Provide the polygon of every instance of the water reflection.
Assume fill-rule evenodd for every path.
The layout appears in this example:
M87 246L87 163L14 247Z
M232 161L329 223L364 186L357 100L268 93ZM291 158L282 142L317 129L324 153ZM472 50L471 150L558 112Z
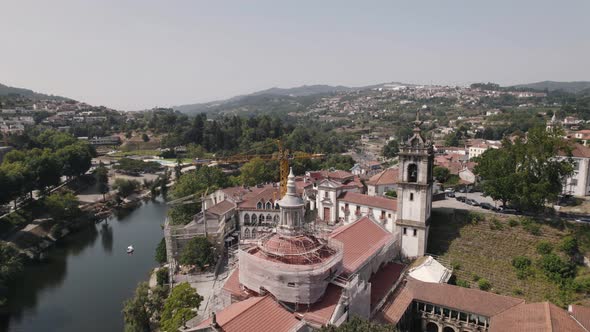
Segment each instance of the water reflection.
M0 331L57 331L61 332L78 331L119 331L123 329L121 311L123 301L132 294L137 282L146 280L148 271L155 265L154 258L155 248L162 236L161 226L166 212L166 205L156 201L144 204L136 210L126 212L120 219L113 218L78 232L67 237L48 251L46 261L28 266L23 276L11 284L7 293L8 304L0 309ZM130 256L125 253L125 248L131 243L138 249L134 255Z
M112 228L108 223L108 221L106 221L101 224L101 228L100 232L101 236L101 240L103 248L107 254L111 255L112 254L113 246L113 232Z

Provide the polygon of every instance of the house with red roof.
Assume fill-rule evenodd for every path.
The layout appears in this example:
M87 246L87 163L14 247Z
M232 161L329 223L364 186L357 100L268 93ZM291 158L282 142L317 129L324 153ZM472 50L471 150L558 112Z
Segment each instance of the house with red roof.
M374 175L366 181L367 189L367 194L370 196L383 196L386 192L390 191L394 191L398 188L396 185L399 180L399 168L388 168L379 173Z

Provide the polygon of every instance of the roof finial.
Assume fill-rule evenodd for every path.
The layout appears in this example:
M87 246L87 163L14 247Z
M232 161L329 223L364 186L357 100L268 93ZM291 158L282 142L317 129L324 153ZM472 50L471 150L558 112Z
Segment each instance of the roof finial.
M419 108L416 112L416 120L414 122L414 131L420 130L420 126L422 125L423 121L421 121L419 116L420 112L420 110Z

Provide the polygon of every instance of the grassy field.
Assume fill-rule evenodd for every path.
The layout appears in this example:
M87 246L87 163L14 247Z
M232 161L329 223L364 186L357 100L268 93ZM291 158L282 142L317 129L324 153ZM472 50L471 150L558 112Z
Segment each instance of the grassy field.
M575 234L578 239L581 251L586 251L590 246L590 228L586 226L569 226L565 224L550 226L546 223L535 223L537 230L531 232L531 228L525 227L521 223L523 219L515 217L481 215L478 221L473 221L473 216L463 210L435 209L429 235L428 252L438 257L443 262L454 268L454 273L457 279L473 288L478 288L478 279L484 278L491 283L491 292L524 298L528 301L541 301L548 300L562 307L570 303L590 304L590 300L585 295L568 290L561 289L560 286L548 279L535 263L542 257L536 249L539 242L545 241L553 245L555 253L565 257L558 249L561 239L568 234ZM523 279L517 278L517 271L512 265L512 259L517 256L525 256L531 259L532 263L529 276ZM586 267L578 267L578 276L590 273Z

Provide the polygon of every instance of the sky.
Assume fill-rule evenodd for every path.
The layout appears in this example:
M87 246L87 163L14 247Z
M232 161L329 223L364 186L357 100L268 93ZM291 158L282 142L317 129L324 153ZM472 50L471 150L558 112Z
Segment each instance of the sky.
M515 0L477 1L469 0L395 1L299 0L295 1L103 0L0 0L0 83L68 97L95 105L103 105L123 110L135 110L211 101L271 88L318 84L361 86L393 81L406 83L464 85L476 82L494 82L504 85L548 80L565 81L590 80L590 0Z

